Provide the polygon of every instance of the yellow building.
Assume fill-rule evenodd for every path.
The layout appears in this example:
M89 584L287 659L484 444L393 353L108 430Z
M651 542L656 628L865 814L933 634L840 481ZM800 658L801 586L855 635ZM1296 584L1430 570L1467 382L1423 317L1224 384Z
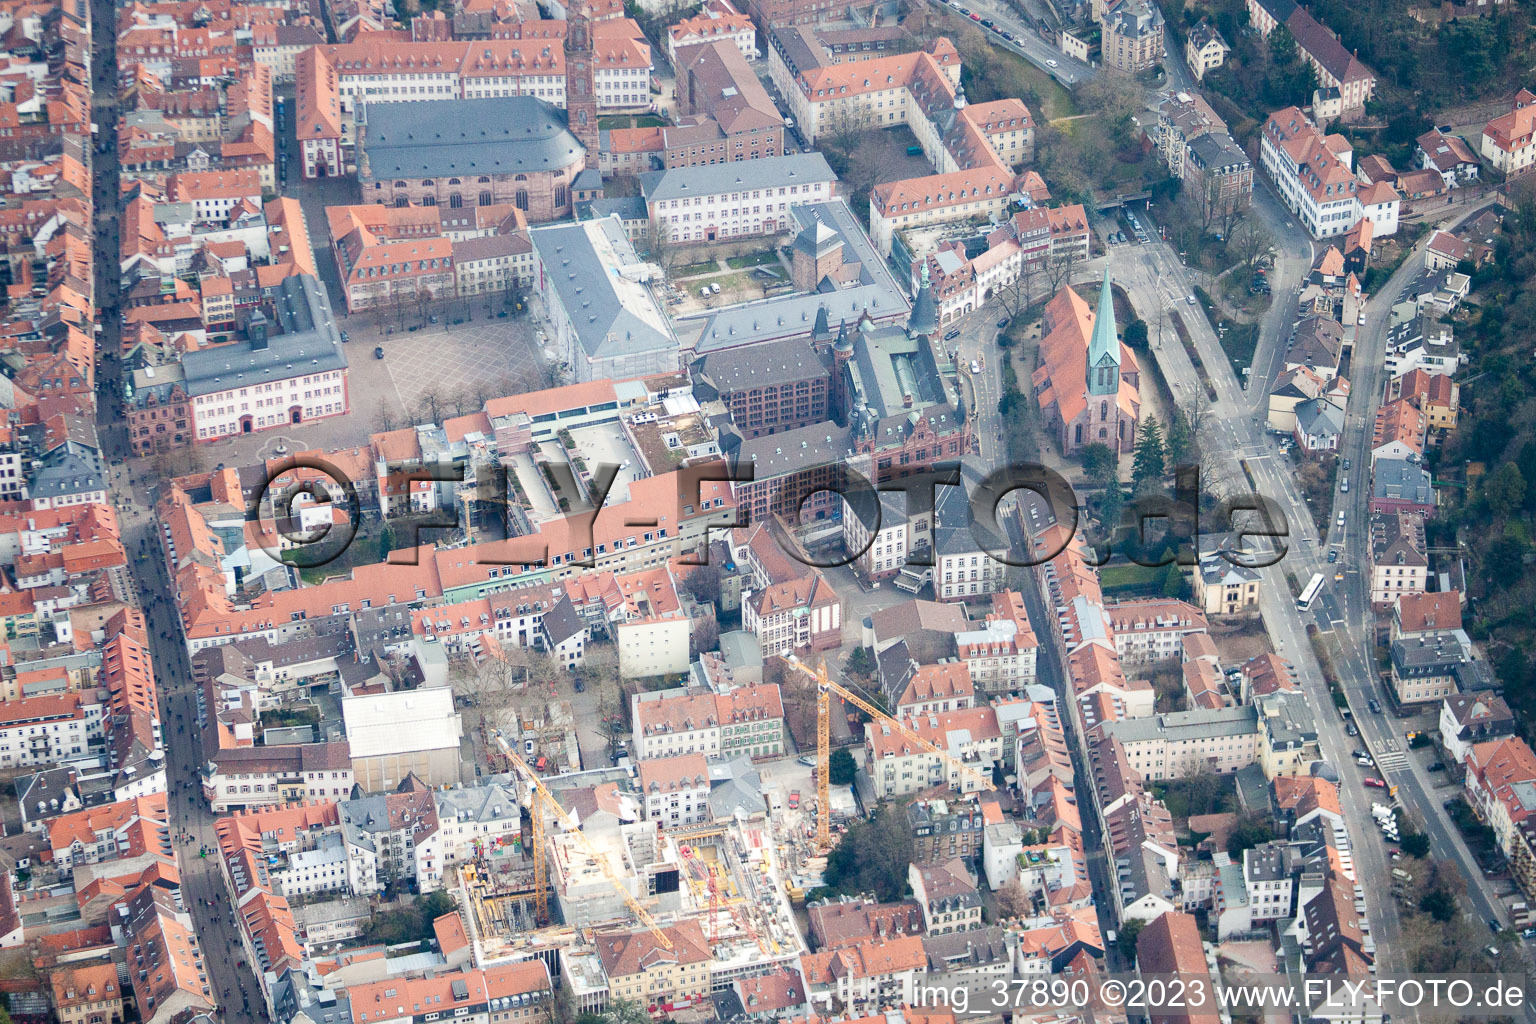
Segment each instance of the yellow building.
M1194 578L1195 603L1208 616L1256 615L1258 611L1260 577L1256 570L1234 563L1219 553L1203 555Z
M1312 763L1321 759L1316 728L1304 695L1298 692L1280 691L1258 697L1255 702L1258 712L1259 735L1258 762L1267 779L1309 776Z
M604 933L594 937L598 956L607 977L610 999L624 999L664 1014L707 1002L711 992L713 955L697 920L690 919L662 928L673 948L667 950L649 930Z
M110 963L98 963L86 965L58 968L52 973L51 982L54 1009L60 1024L117 1024L124 1019L122 990L117 978L116 966Z

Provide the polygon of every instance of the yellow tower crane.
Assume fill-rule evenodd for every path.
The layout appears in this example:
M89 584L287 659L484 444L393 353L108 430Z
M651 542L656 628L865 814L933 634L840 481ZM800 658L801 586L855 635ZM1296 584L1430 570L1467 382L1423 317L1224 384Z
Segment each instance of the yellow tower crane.
M673 944L651 915L632 895L610 868L606 859L594 846L522 757L516 753L500 731L496 729L494 736L502 751L514 768L530 785L539 802L552 814L585 855L591 858L607 880L620 895L637 920L651 932L656 941L669 950L674 948ZM548 870L545 861L544 831L542 810L537 802L531 810L533 825L536 912L542 925L548 922Z
M955 758L902 723L840 684L830 679L823 659L814 670L795 659L791 664L800 671L815 680L817 685L817 732L818 736L817 813L816 843L823 853L830 848L829 762L830 752L830 700L833 693L866 713L874 720L892 728L906 739L934 755L964 778L970 778L979 789L992 790L995 786L987 774Z

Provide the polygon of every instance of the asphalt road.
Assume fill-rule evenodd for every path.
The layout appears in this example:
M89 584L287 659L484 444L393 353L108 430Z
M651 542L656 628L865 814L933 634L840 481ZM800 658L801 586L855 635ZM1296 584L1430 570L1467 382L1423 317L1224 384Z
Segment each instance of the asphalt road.
M1407 754L1405 732L1410 725L1388 714L1361 713L1372 696L1388 707L1385 691L1377 684L1373 648L1373 619L1369 604L1369 486L1369 453L1374 417L1387 384L1384 355L1391 305L1424 268L1422 244L1367 304L1365 326L1360 330L1351 362L1351 389L1342 456L1351 459L1351 476L1360 482L1347 495L1336 491L1331 541L1341 547L1346 580L1334 587L1327 613L1345 651L1339 669L1340 682L1358 716L1361 733L1390 783L1398 785L1398 801L1420 820L1431 841L1431 856L1455 863L1467 879L1467 898L1478 920L1509 923L1503 904L1444 811L1442 802L1456 791L1436 790L1436 777L1427 772L1419 758ZM1493 197L1467 210L1461 219L1473 217L1491 202ZM1337 526L1339 512L1345 517L1343 530Z
M1317 723L1322 754L1342 775L1341 803L1355 847L1356 876L1366 883L1368 914L1384 967L1403 966L1396 905L1370 882L1387 877L1391 865L1368 810L1381 791L1364 788L1351 753L1362 746L1371 751L1390 782L1399 786L1398 801L1424 824L1433 856L1456 864L1466 877L1469 908L1481 920L1507 921L1499 899L1444 813L1431 776L1415 758L1404 755L1406 722L1366 711L1368 699L1383 696L1376 683L1371 644L1373 625L1368 603L1368 487L1364 486L1371 426L1384 384L1383 353L1389 307L1422 267L1422 252L1413 255L1369 304L1355 355L1345 453L1362 485L1336 497L1345 524L1332 526L1332 540L1342 545L1345 582L1337 588L1330 578L1320 599L1308 613L1299 612L1282 571L1263 572L1260 612L1277 652L1295 664L1312 707L1330 709L1333 703L1305 632L1309 621L1337 634L1346 653L1336 667L1363 736L1348 737L1343 720L1333 713L1319 713ZM1325 561L1328 544L1316 542L1292 470L1265 434L1261 385L1244 395L1206 318L1186 305L1181 313L1219 397L1209 406L1213 425L1205 446L1222 454L1217 464L1224 481L1248 489L1236 459L1246 458L1260 493L1274 501L1293 523L1290 550L1281 565L1304 581L1317 571L1331 578L1334 567ZM1112 250L1111 261L1150 326L1157 319L1148 312L1190 290L1189 279L1169 246L1156 243ZM1256 365L1274 365L1294 317L1294 300L1277 300L1260 336ZM1187 394L1201 386L1172 331L1154 353L1171 385ZM1280 218L1282 266L1299 267L1303 237L1286 215ZM1276 274L1277 296L1290 291L1291 268Z
M1069 88L1093 78L1098 73L1095 68L1065 54L1054 46L1044 41L1005 0L966 0L947 3L942 0L931 0L935 5L959 12L963 8L993 22L995 29L988 30L978 24L993 45L1022 56L1064 86ZM1006 30L1015 37L1011 41L1002 37L997 30Z
M1177 396L1206 402L1209 410L1202 445L1215 456L1208 463L1219 479L1208 483L1228 494L1251 491L1238 460L1246 459L1254 475L1258 493L1274 502L1292 525L1288 553L1280 567L1261 572L1261 613L1276 652L1294 664L1311 706L1320 710L1332 707L1326 684L1306 636L1305 627L1285 579L1282 566L1307 578L1324 557L1292 473L1249 410L1249 396L1243 392L1210 324L1199 307L1190 305L1185 298L1194 288L1176 253L1166 243L1152 242L1144 245L1115 247L1108 260L1117 280L1129 291L1140 316L1156 331L1159 310L1179 312L1218 396L1209 403L1201 383L1171 324L1151 339L1155 358ZM1388 877L1391 866L1370 814L1370 804L1381 795L1361 785L1350 754L1359 744L1345 734L1344 723L1335 715L1323 710L1316 717L1321 754L1341 775L1340 802L1352 842L1357 878L1366 884L1367 913L1383 964L1390 965L1401 952L1390 943L1399 931L1396 905L1369 881Z
M166 596L169 592L152 526L146 480L135 483L122 468L113 468L112 499L118 510L124 545L131 556L144 551L148 558L131 563L148 624L167 753L168 799L172 829L177 840L184 907L192 918L215 1000L224 1022L259 1022L271 1019L252 971L239 966L247 957L233 923L231 898L216 867L213 816L197 796L200 745L196 740L196 711L185 654L175 638L177 627ZM116 14L112 0L91 0L93 75L97 132L91 155L95 208L94 274L101 345L97 368L98 435L108 466L121 467L129 452L120 388L119 171L116 148L117 106ZM206 858L198 855L204 847L211 851Z

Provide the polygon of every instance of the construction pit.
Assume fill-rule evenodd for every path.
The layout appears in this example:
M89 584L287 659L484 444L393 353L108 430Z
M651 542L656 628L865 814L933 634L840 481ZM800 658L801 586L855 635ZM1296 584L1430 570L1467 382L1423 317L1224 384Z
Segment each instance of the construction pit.
M517 848L514 858L502 851L461 866L457 896L463 905L477 962L484 964L542 956L557 970L556 950L579 954L599 931L643 929L648 923L632 906L638 906L660 928L684 920L697 920L716 960L711 974L718 990L736 978L761 973L767 965L795 963L807 951L792 912L770 820L760 817L664 830L652 822L588 820L576 835L559 831L552 820L543 839L546 918L541 924L536 865Z

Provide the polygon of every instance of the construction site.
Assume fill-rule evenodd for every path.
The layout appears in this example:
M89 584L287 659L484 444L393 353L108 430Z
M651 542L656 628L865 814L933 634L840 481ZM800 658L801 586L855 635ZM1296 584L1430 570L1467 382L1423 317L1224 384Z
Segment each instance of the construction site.
M745 816L671 830L640 819L638 803L626 793L621 768L546 780L562 792L560 801L499 734L491 737L520 777L526 820L525 839L517 845L479 851L475 859L460 866L457 890L477 962L483 965L540 955L555 971L562 969L555 951L566 957L592 947L591 937L600 931L650 929L663 945L670 945L661 929L678 921L697 920L714 955L712 978L719 989L737 977L760 973L768 964L796 962L806 950L790 906L776 838L767 815Z

